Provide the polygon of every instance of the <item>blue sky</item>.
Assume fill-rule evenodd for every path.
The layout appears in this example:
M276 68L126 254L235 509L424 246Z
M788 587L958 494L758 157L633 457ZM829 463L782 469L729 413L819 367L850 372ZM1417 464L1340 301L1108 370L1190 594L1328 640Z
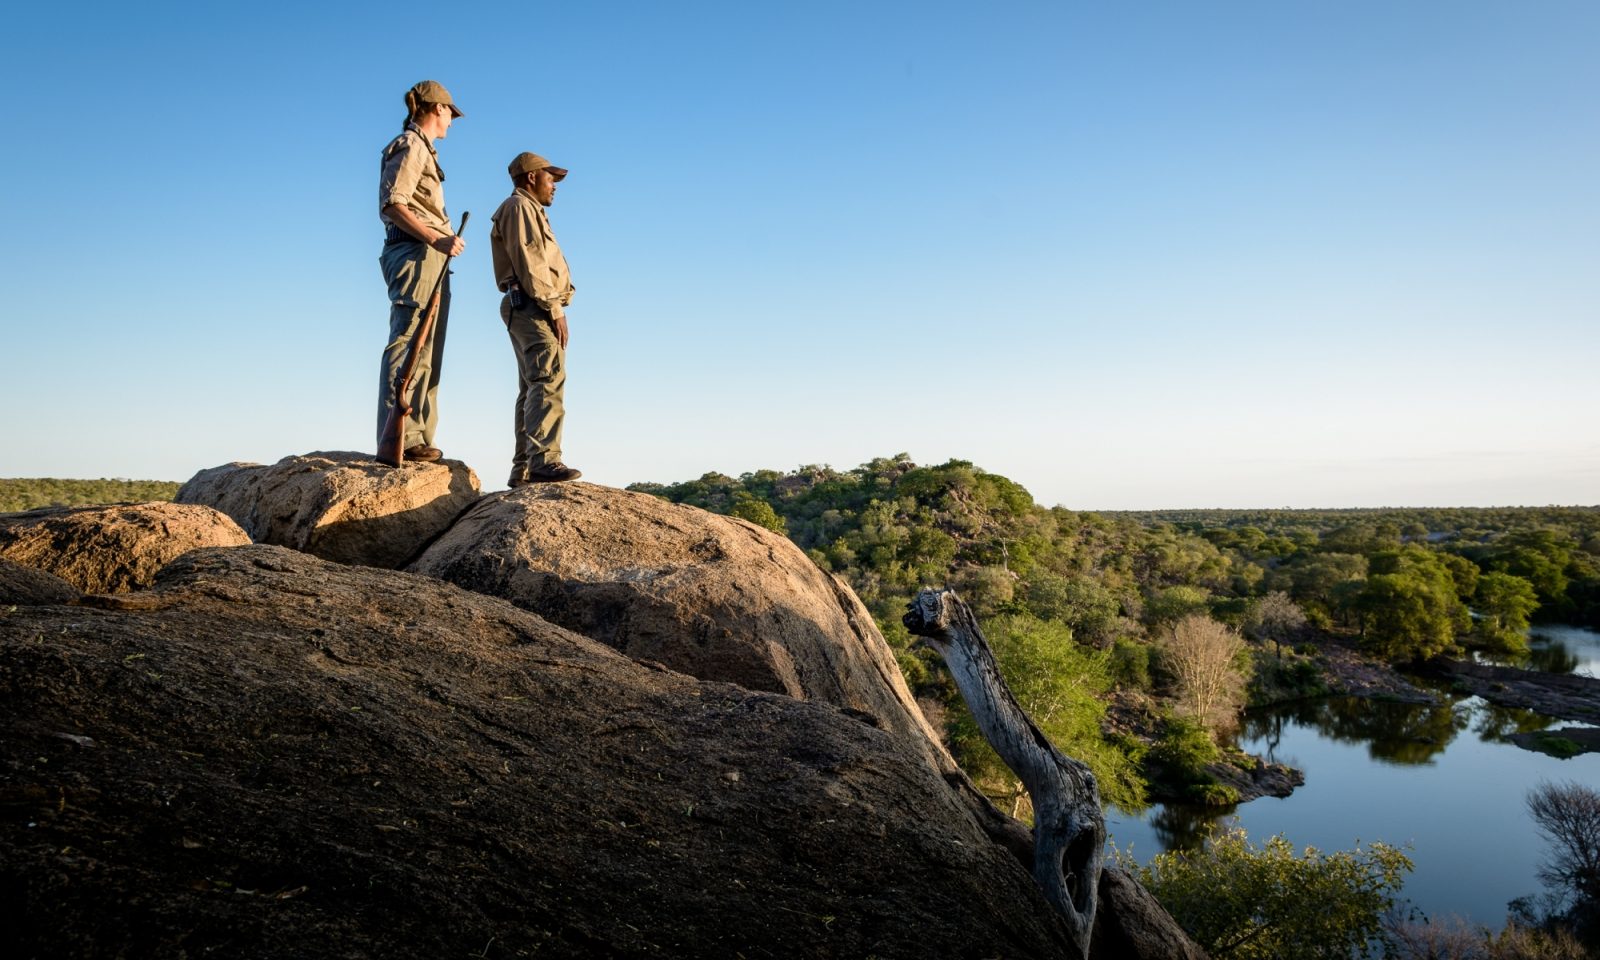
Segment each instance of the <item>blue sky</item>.
M1001 3L163 4L19 9L10 15L0 73L18 105L0 160L15 216L0 242L10 392L23 409L0 455L0 476L186 478L203 467L320 449L371 450L378 356L387 330L376 194L379 149L400 129L405 88L424 77L443 81L467 114L439 144L451 214L474 213L456 275L436 443L499 488L509 468L515 368L491 278L487 217L510 190L504 164L531 149L572 170L550 214L575 272L565 460L607 485L827 462L840 468L903 451L929 464L958 456L1024 484L1041 503L1083 508L1600 503L1600 115L1600 7L1590 2L1217 3Z

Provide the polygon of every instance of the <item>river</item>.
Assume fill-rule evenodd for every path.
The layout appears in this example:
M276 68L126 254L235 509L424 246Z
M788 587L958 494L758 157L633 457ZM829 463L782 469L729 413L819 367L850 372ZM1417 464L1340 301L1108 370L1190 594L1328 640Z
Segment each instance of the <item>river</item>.
M1248 713L1239 741L1244 750L1304 770L1307 782L1287 798L1261 798L1228 810L1175 804L1159 805L1139 816L1109 810L1107 827L1114 844L1144 861L1159 851L1193 846L1211 825L1243 827L1255 842L1280 833L1297 846L1312 845L1324 851L1344 850L1375 840L1406 848L1415 865L1402 895L1431 919L1457 915L1496 929L1503 924L1508 900L1543 892L1535 871L1547 848L1526 812L1525 795L1542 780L1577 781L1600 789L1600 753L1563 760L1524 749L1504 740L1508 733L1571 725L1526 711L1497 708L1475 697L1453 696L1447 706L1431 707L1343 697L1281 705ZM1536 627L1535 651L1561 647L1553 665L1593 676L1600 665L1600 634L1575 628L1557 628L1558 637Z

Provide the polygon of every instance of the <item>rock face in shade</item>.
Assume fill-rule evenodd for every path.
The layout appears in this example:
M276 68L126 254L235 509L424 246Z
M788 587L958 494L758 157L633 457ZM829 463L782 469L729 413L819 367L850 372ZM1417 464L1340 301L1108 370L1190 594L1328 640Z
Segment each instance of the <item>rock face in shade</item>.
M86 593L106 593L146 587L162 567L183 554L202 547L247 545L250 537L228 517L209 507L158 502L152 503L80 507L53 507L0 515L0 558L50 573Z
M955 767L913 700L890 650L868 612L847 585L822 571L789 539L756 525L642 494L582 483L535 485L485 497L426 550L408 569L506 600L642 661L654 661L697 677L829 703L870 715L878 725L903 737L941 770Z
M895 736L837 708L645 666L506 603L422 576L330 563L272 546L195 551L166 567L150 591L86 598L80 606L19 606L0 622L0 879L11 919L0 928L4 956L453 957L1072 957L1064 926L1015 857L990 841L958 794Z
M1191 940L1153 896L1134 879L1117 867L1107 867L1102 872L1098 893L1100 902L1090 947L1090 957L1135 960L1207 960L1207 953Z
M397 469L376 462L370 455L350 452L319 452L285 458L270 466L237 462L201 471L179 489L176 502L209 505L233 518L256 542L284 546L336 562L393 568L403 565L480 495L477 475L460 461L443 460L432 464L408 463Z
M0 605L41 605L70 603L76 601L83 592L56 576L44 571L0 558Z

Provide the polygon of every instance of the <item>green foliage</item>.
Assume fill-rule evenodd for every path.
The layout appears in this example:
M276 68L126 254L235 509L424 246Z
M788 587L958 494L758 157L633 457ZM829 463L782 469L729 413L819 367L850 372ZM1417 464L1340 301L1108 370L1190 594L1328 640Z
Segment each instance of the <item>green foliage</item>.
M1322 670L1316 661L1294 651L1272 655L1260 650L1255 657L1255 667L1250 686L1249 702L1253 705L1265 705L1326 695L1328 690Z
M1148 645L1126 639L1118 639L1110 650L1108 666L1114 685L1121 689L1148 691L1151 685L1150 663L1151 651Z
M1146 603L1143 620L1152 627L1168 626L1190 615L1199 614L1203 615L1210 613L1211 597L1207 590L1194 586L1181 585L1165 588L1155 592Z
M1087 764L1095 774L1102 800L1133 811L1144 806L1143 787L1136 764L1124 749L1108 742L1100 731L1106 708L1100 699L1111 687L1106 654L1076 644L1066 626L1023 614L998 617L984 624L984 632L1004 676L1019 704L1060 751ZM951 740L964 768L981 784L1014 803L1023 795L1020 782L988 745L964 705L954 711Z
M1206 782L1208 778L1204 768L1220 759L1220 751L1207 729L1201 723L1191 718L1170 715L1164 718L1160 734L1149 750L1148 759L1157 763L1166 769L1169 779L1189 783Z
M1412 863L1402 851L1379 842L1351 851L1324 854L1310 847L1299 853L1280 835L1256 847L1241 830L1211 837L1199 851L1162 853L1143 868L1125 858L1123 862L1200 945L1216 960L1312 960L1378 956L1384 936L1383 917L1393 906Z
M1530 617L1539 606L1535 589L1529 581L1512 574L1495 571L1483 574L1477 581L1474 601L1480 617L1476 628L1483 645L1498 651L1512 653L1527 650L1525 636L1529 627Z
M1477 565L1465 557L1448 553L1432 552L1431 556L1435 557L1448 571L1454 585L1456 596L1464 603L1470 602L1474 597L1480 576L1480 570Z
M1466 607L1457 597L1456 584L1448 566L1436 554L1421 547L1411 546L1378 554L1371 559L1371 572L1357 602L1363 629L1362 639L1364 648L1392 662L1421 661L1454 649L1456 636L1471 627Z
M1084 574L1064 576L1040 569L1031 577L1024 593L1027 608L1040 618L1058 620L1069 625L1079 641L1099 647L1113 640L1117 630L1120 605L1115 595L1094 577Z
M1235 806L1239 801L1239 793L1234 787L1214 782L1200 782L1189 785L1185 791L1185 796L1189 801L1202 806L1219 807Z
M1106 670L1123 689L1148 689L1150 644L1164 625L1191 613L1207 613L1283 646L1299 642L1295 627L1267 626L1260 614L1273 591L1285 592L1310 625L1325 630L1366 630L1370 651L1405 661L1456 645L1471 629L1460 597L1477 597L1487 574L1500 573L1527 579L1541 600L1538 616L1600 626L1600 508L1271 511L1189 511L1093 514L1037 505L1021 485L962 460L922 467L900 453L845 470L811 464L788 471L758 470L734 478L716 472L677 484L637 484L630 488L783 530L821 567L846 579L872 612L917 696L954 705L953 686L936 654L909 645L898 622L907 601L923 586L952 586L987 623L1006 615L1067 627L1078 644L1109 651ZM1311 689L1310 667L1296 665L1274 673L1276 682ZM1130 753L1101 737L1099 748ZM1271 603L1292 617L1280 598Z
M746 495L736 499L729 511L730 516L742 519L776 532L782 534L787 532L784 519L779 517L768 502Z
M176 482L120 479L75 480L49 478L13 479L0 479L0 513L24 511L49 506L75 506L138 502L171 501L181 485Z

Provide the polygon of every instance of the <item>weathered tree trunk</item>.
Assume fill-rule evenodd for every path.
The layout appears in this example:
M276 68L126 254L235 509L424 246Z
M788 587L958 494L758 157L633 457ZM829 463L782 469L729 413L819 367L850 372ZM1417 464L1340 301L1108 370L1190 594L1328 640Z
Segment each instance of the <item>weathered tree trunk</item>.
M926 639L945 660L983 735L1003 761L1019 776L1029 793L1035 810L1034 876L1044 893L1067 919L1083 957L1088 957L1104 854L1105 829L1094 776L1087 766L1060 753L1028 717L1009 690L969 607L952 591L923 590L912 603L903 621L911 632Z

